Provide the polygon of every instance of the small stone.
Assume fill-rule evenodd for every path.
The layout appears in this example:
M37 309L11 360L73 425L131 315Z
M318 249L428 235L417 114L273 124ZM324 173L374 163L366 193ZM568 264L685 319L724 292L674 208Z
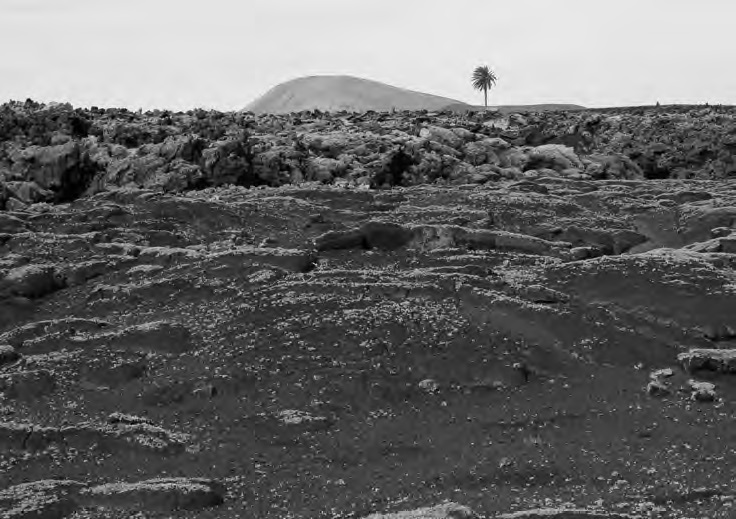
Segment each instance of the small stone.
M424 379L418 383L418 387L422 390L428 393L432 394L438 392L440 387L439 383L432 379Z
M660 369L655 371L651 373L650 378L654 379L667 378L671 377L674 375L674 371L670 368L663 368L665 369Z

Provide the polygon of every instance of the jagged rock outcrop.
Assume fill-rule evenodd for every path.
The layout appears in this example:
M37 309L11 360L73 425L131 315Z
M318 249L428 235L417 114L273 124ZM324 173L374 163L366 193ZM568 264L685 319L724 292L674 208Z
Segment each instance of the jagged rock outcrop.
M449 112L339 113L305 112L300 114L264 115L195 111L177 113L155 111L141 114L120 110L76 110L67 105L42 105L31 103L7 103L0 110L0 208L20 210L39 202L66 202L82 195L127 186L177 192L227 184L276 186L307 181L379 188L440 182L454 184L483 184L505 178L515 179L556 177L598 180L609 179L728 178L736 173L735 147L729 139L736 122L736 116L729 107L671 107L630 110L618 109L502 115L492 111L464 113Z
M688 352L679 354L677 358L685 370L691 373L701 370L712 371L726 373L736 373L736 349L695 349Z

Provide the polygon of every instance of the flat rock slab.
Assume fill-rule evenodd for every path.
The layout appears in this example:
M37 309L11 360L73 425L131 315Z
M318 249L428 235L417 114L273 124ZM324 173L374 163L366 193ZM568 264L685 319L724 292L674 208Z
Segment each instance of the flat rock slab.
M40 321L29 323L11 330L0 335L0 343L6 343L17 348L22 348L26 342L30 342L46 340L55 340L57 342L76 334L81 334L98 333L103 329L111 324L98 319L87 319L70 317L70 318Z
M225 494L225 489L223 485L213 480L194 478L162 478L133 483L114 483L101 485L87 489L80 496L80 503L86 507L100 507L136 511L147 511L168 512L180 510L198 510L218 506L224 502Z
M197 510L218 506L224 502L226 490L222 484L214 480L198 478L164 478L131 483L110 483L91 487L84 483L70 480L44 480L12 486L0 492L0 510L2 519L63 519L73 514L81 508L99 508L116 511L143 512L170 512L182 510Z
M373 514L366 517L366 519L475 519L477 516L470 508L456 503L444 503L431 507L421 508L413 510L382 514Z
M636 517L626 514L613 513L593 511L581 509L559 509L550 508L546 509L537 509L506 514L499 515L496 519L637 519Z
M214 254L207 257L210 259L215 260L219 263L224 263L240 267L245 267L252 264L257 264L282 268L291 272L301 273L310 271L315 265L317 259L313 252L296 249L275 248L263 247L240 247L232 250Z
M526 510L509 514L504 514L497 516L497 519L637 519L635 516L610 512L598 512L590 510L567 510L556 508L538 508L534 510Z
M182 353L188 351L192 346L191 335L187 327L179 323L161 320L128 327L117 331L99 335L89 338L94 343L102 343L114 349L118 349L138 351L149 351L167 353Z
M72 447L82 452L94 448L113 452L136 451L157 453L163 455L175 455L184 451L189 436L172 432L145 422L132 423L110 420L114 423L99 425L86 423L64 427L47 427L11 422L0 423L0 450L21 450L40 451L52 446L63 448Z

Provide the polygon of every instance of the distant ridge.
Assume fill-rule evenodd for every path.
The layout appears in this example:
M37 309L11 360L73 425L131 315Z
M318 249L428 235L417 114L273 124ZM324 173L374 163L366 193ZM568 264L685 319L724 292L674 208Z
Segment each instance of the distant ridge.
M403 110L442 110L449 106L473 108L471 105L449 98L413 91L366 79L342 75L326 75L299 78L277 85L244 109L259 114L267 113L280 114L307 110L364 112L370 110L378 111Z
M533 104L529 105L511 105L489 106L488 110L496 110L502 113L531 112L558 111L563 111L586 110L585 106L570 104ZM485 110L485 106L477 106L464 103L460 103L455 105L447 105L444 109L456 112L477 111Z

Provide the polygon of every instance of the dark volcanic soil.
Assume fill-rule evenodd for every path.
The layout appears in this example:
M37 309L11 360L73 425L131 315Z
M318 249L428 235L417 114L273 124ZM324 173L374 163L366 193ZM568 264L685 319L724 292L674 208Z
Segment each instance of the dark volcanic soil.
M0 229L0 508L4 518L127 518L351 517L428 507L452 500L486 517L536 509L510 518L733 518L736 453L736 179L732 179L734 111L724 108L678 108L518 115L499 119L487 114L311 114L256 118L248 114L132 114L23 104L1 108L0 192L4 192ZM411 516L460 519L471 513L445 506Z

